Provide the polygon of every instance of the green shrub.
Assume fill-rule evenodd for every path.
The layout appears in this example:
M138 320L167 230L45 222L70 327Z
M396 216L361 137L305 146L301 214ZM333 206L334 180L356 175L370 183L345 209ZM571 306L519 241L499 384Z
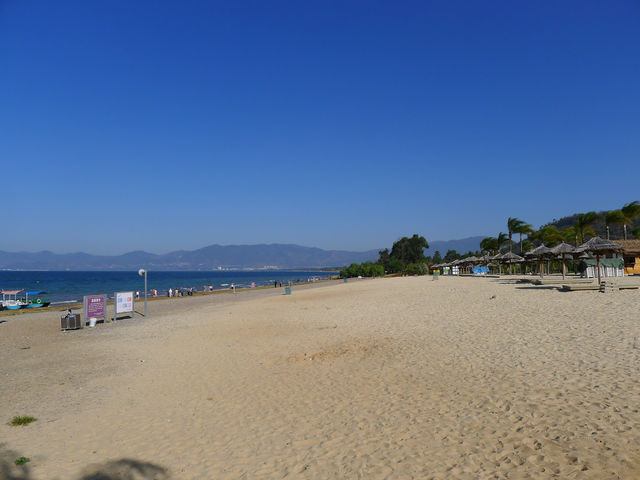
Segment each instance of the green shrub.
M35 417L29 416L16 416L9 422L13 426L25 426L37 420Z

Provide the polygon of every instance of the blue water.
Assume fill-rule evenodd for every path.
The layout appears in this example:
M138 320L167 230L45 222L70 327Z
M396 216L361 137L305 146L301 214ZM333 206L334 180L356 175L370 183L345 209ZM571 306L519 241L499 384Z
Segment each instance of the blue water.
M41 290L48 293L41 296L50 299L52 304L73 301L82 301L83 295L106 294L112 297L114 292L137 291L144 296L144 278L133 272L22 271L0 271L0 290L22 289L30 291ZM152 290L156 289L159 295L166 295L169 288L187 288L192 287L197 291L202 291L205 286L212 286L214 290L227 289L232 283L238 288L248 288L254 281L256 286L273 285L275 280L283 284L307 281L312 278L326 279L332 272L288 271L242 271L180 272L150 271L147 277L147 287L150 296Z

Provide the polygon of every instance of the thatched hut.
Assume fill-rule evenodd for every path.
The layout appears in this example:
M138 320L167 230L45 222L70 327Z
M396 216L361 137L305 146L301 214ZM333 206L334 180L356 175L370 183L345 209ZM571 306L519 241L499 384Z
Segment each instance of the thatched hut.
M566 273L566 259L568 254L572 254L575 250L574 247L566 243L563 242L558 245L552 248L551 250L554 255L559 255L562 261L563 266L562 273L564 280Z
M544 243L530 251L525 253L525 258L535 260L535 259L539 260L540 264L540 269L539 272L542 279L544 272L544 260L551 258L552 254L552 250L544 245Z
M617 240L615 241L624 247L622 254L624 261L624 270L625 274L640 274L640 240Z
M575 249L576 253L588 252L596 255L596 263L598 283L600 283L602 274L601 267L600 257L604 255L605 259L608 254L616 254L616 255L624 250L623 246L619 244L596 236L586 242ZM623 275L622 262L620 262L619 267L615 266L615 275L617 275L619 270L620 275ZM604 275L607 276L608 272L605 267Z

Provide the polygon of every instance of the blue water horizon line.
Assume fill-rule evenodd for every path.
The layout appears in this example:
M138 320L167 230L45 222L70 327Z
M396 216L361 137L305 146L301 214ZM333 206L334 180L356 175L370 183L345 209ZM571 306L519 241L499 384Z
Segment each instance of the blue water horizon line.
M80 301L84 295L103 294L111 295L115 292L128 291L140 292L144 296L144 279L138 275L138 270L114 271L74 271L68 270L60 271L26 270L24 271L0 271L0 289L7 290L23 289L28 290L39 290L47 292L45 296L53 303ZM169 290L192 288L196 291L210 290L227 290L233 285L237 288L246 288L302 282L328 279L336 271L298 270L211 270L207 271L149 271L147 277L147 290L148 294L155 290L161 295L165 295Z

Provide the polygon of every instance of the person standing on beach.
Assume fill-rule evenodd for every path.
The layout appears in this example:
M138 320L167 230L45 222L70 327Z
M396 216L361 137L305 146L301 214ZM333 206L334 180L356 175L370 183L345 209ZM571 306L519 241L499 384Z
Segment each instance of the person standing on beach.
M168 293L168 297L172 297L172 293L173 293L171 288L169 288Z

